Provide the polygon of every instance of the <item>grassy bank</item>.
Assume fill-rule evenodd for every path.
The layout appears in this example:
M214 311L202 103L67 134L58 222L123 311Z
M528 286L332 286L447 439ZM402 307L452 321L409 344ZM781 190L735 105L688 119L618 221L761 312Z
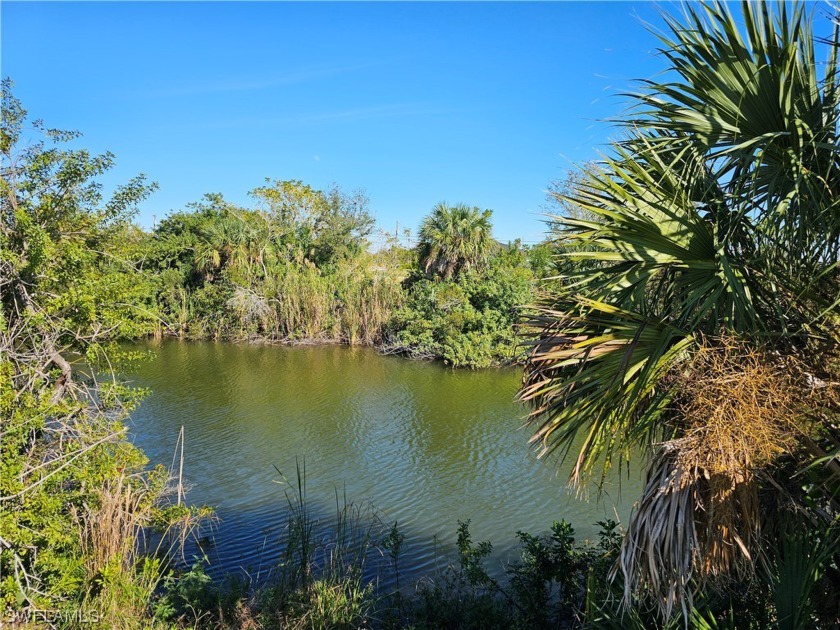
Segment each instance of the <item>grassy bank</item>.
M386 524L372 508L337 499L335 513L331 517L315 516L307 503L305 475L299 470L287 493L288 520L280 560L259 580L232 579L212 581L201 561L189 569L171 573L148 607L153 618L181 627L224 628L532 628L581 627L587 616L587 605L604 596L609 568L616 558L620 536L614 522L603 522L597 543L577 543L572 526L561 520L542 536L518 533L519 559L506 565L492 556L492 544L472 540L468 522L459 522L453 537L456 543L453 557L441 559L442 569L409 581L401 574L407 570L402 553L407 542L397 523Z

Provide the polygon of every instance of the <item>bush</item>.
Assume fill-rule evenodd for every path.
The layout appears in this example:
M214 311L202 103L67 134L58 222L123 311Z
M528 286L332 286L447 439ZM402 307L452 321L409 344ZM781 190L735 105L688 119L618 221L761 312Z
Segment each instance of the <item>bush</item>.
M524 253L516 247L504 248L484 267L470 269L449 280L428 278L418 272L406 280L406 304L394 314L389 326L388 346L390 350L422 358L438 358L455 367L487 367L515 362L521 355L513 327L518 320L519 306L532 301L534 290L534 277Z

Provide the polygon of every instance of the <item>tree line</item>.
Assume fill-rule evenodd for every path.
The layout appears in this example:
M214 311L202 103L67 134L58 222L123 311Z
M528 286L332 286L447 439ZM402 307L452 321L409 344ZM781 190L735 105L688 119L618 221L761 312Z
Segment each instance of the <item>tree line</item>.
M560 208L548 243L531 249L492 240L489 212L466 206L437 205L421 225L418 248L366 249L372 223L364 195L315 190L297 181L269 181L252 192L254 206L242 209L213 194L147 232L132 225L132 209L155 189L140 176L104 200L96 180L114 160L65 146L77 136L32 123L44 140L21 142L26 113L4 81L0 226L0 600L10 611L83 610L107 622L129 618L136 626L187 621L190 610L210 625L330 627L357 627L365 622L420 627L562 627L831 628L840 624L840 100L838 27L827 42L814 36L813 16L803 4L746 3L737 19L725 3L687 5L682 20L668 16L660 45L669 75L644 83L603 162L586 166L565 185L553 188ZM354 572L346 582L313 579L313 567L291 567L307 578L292 587L254 593L213 591L200 571L170 572L171 549L204 513L182 504L164 469L147 470L145 457L125 438L124 421L141 395L117 379L120 362L136 358L109 345L115 340L165 334L194 338L344 341L474 366L524 360L522 399L530 405L533 442L542 454L571 458L573 484L581 488L615 465L643 469L647 483L623 529L607 524L599 547L576 551L565 523L544 539L522 534L523 563L512 569L510 586L494 580L482 567L490 548L461 527L454 597L434 588L427 608L396 604L396 617L367 616L376 597ZM163 532L156 553L144 553L137 543L152 526ZM397 530L381 544L397 563L400 538Z
M336 342L371 345L416 357L440 358L455 366L485 366L514 362L519 356L512 331L519 305L532 302L537 290L538 270L534 266L540 248L524 248L519 243L501 244L492 239L491 212L464 205L438 204L420 226L417 248L404 248L393 238L377 251L370 251L368 239L375 225L363 193L347 194L337 188L321 192L299 181L270 181L250 193L255 202L252 208L237 207L217 195L207 195L188 209L165 218L152 233L136 232L136 248L132 255L148 278L147 313L155 316L152 335L169 334L188 338L243 339L296 342Z

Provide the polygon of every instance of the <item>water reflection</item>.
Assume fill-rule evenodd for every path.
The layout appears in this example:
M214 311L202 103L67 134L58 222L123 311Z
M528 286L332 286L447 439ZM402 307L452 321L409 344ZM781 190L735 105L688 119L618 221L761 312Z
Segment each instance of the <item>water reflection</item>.
M398 521L407 536L406 565L419 574L429 568L440 549L435 540L454 543L457 520L471 519L474 540L491 539L502 557L514 546L516 530L542 531L561 518L572 521L582 538L594 536L594 522L614 514L612 504L578 501L565 487L566 472L547 462L537 462L527 444L528 432L520 429L523 409L513 401L519 378L518 370L454 371L439 365L381 356L371 349L335 346L287 347L173 342L146 345L154 356L129 376L136 384L154 390L133 416L132 434L153 462L169 464L181 425L186 429L185 473L192 502L216 506L220 518L210 559L226 569L244 566L257 571L282 534L285 505L284 488L275 467L293 479L297 460L306 459L308 496L324 513L332 513L336 488L354 500L371 502L388 522ZM630 480L625 496L632 497L639 480ZM626 519L629 502L619 502L618 513Z

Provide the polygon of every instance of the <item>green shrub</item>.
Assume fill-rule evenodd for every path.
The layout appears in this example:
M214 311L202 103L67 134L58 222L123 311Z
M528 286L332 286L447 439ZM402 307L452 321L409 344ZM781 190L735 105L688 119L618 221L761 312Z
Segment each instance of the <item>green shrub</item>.
M510 247L502 249L486 266L469 269L451 280L429 279L418 273L407 280L405 305L394 314L389 327L389 348L415 357L440 358L452 366L483 367L511 363L520 357L514 326L518 319L519 307L533 301L535 281L523 251Z

